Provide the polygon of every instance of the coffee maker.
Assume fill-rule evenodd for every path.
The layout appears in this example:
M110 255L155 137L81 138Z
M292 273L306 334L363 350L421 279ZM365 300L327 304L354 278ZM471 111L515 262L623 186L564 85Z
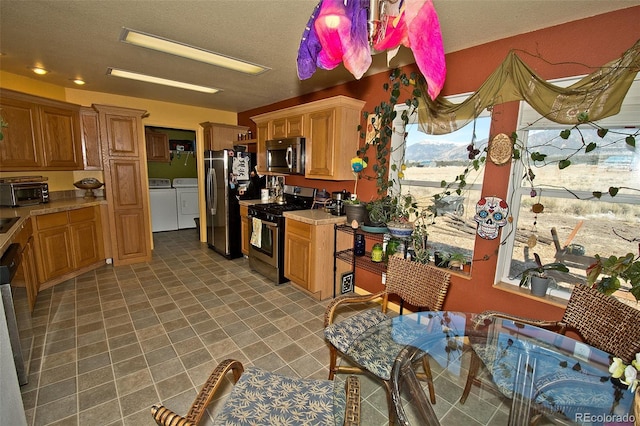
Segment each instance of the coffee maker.
M345 190L340 191L332 192L332 199L331 203L332 205L331 214L339 216L345 215L344 202L350 198L350 193Z

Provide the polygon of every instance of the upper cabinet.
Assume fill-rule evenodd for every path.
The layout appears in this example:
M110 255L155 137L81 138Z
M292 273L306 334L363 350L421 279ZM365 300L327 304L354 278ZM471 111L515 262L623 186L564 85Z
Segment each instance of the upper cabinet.
M33 170L83 170L80 114L80 106L29 95L0 88L0 113L8 124L3 130L4 138L0 148L0 169L8 171Z
M239 135L246 135L249 129L247 126L240 126L218 123L204 122L199 124L203 127L204 139L204 149L218 151L216 150L232 149L234 145L239 144Z
M93 108L87 107L81 107L80 114L82 137L82 143L83 165L85 170L102 170L102 152L99 128L98 113Z
M145 129L145 137L147 156L147 161L170 163L169 137L166 133L158 132L149 129Z
M293 115L291 116L283 117L278 119L274 119L271 124L272 130L272 139L295 137L304 136L304 119L302 115Z
M348 180L353 179L350 162L351 158L355 156L359 146L359 133L357 129L360 122L364 101L342 96L337 96L251 117L257 125L258 139L257 153L258 171L262 173L266 173L266 140L284 137L304 136L306 146L306 158L305 177L311 179L336 180Z

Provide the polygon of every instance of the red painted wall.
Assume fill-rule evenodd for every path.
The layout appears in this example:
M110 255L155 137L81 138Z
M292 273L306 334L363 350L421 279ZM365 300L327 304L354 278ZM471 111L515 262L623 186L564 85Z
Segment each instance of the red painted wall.
M587 74L618 57L640 39L640 6L629 8L504 39L456 52L446 54L447 78L442 94L449 95L475 91L499 65L510 51L514 50L541 77L548 79ZM487 260L474 262L471 281L453 276L450 292L445 303L445 309L477 312L488 309L494 309L536 318L559 319L562 315L563 309L529 298L523 297L493 288L493 283L499 239L491 240L476 238L474 257L486 256ZM383 100L388 101L389 97L381 88L388 80L388 71L355 81L253 110L243 112L238 115L238 124L256 127L249 117L259 114L337 95L345 95L366 101L365 110L370 111ZM518 103L512 102L494 107L491 130L491 136L501 133L509 134L517 129ZM482 194L506 197L510 168L496 166L487 162ZM326 188L329 192L344 189L353 191L353 181L337 182L310 180L299 177L289 177L286 181L296 185ZM365 199L375 196L376 190L374 181L361 180L358 185L358 194ZM370 291L377 291L382 287L373 277L371 285L357 283ZM405 72L416 71L416 66L407 66Z

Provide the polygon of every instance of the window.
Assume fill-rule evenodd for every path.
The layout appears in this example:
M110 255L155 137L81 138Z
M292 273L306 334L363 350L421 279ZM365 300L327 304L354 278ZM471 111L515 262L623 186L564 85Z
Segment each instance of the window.
M476 149L483 151L487 144L491 118L488 112L458 131L444 135L428 135L418 130L417 113L412 118L406 129L401 119L401 110L407 106L399 106L392 141L391 165L397 165L398 171L403 162L406 166L403 179L398 179L397 172L390 171L390 177L394 182L394 186L390 188L390 192L395 193L412 194L421 208L431 207L436 210L437 214L429 228L428 240L432 256L435 250L450 254L461 253L468 259L472 259L476 232L476 223L473 218L475 211L475 204L480 197L484 172L484 167L472 172L466 179L467 185L461 196L455 193L456 187L452 188L452 195L442 198L435 206L433 196L442 193L441 181L452 182L471 162L467 148L473 140ZM449 99L453 102L463 102L464 96ZM404 145L402 136L405 131L408 134Z
M528 147L547 155L546 164L533 168L535 176L533 189L521 180L525 172L520 162L513 162L508 202L513 216L513 224L503 229L496 280L518 285L522 270L534 265L533 254L538 253L543 263L561 261L571 268L569 273L551 272L559 285L550 293L567 299L575 283L585 282L587 267L593 262L595 253L605 257L611 255L621 256L631 252L637 255L640 239L640 151L629 146L625 141L626 136L634 134L637 141L640 125L640 81L636 79L625 99L620 114L597 123L609 130L604 139L597 135L597 130L586 125L580 127L581 134L574 129L568 139L560 139L560 130L571 128L544 120L525 103L521 103L519 137ZM582 150L571 157L571 165L563 170L559 169L558 162L581 146L585 143L597 142L598 148L588 153ZM610 186L623 188L613 197L606 192ZM544 206L544 210L536 215L531 208L536 204ZM604 191L600 199L593 196L592 191ZM574 80L566 80L562 84L571 84Z

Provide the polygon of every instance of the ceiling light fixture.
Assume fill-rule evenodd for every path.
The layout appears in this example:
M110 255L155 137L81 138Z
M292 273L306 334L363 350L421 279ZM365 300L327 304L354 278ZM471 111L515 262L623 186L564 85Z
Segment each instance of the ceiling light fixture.
M77 79L72 79L73 82L77 85L84 85L86 83L83 79L79 78L75 78Z
M123 78L146 82L168 86L185 89L212 94L221 90L219 89L203 86L172 80L147 75L114 68L108 68L107 75L110 75Z
M194 60L229 69L249 74L256 75L260 74L270 69L270 68L248 62L224 55L153 35L125 28L124 28L120 38L121 41L142 47Z
M39 75L44 75L48 73L49 71L42 67L38 66L34 67L32 67L31 70L35 73Z

